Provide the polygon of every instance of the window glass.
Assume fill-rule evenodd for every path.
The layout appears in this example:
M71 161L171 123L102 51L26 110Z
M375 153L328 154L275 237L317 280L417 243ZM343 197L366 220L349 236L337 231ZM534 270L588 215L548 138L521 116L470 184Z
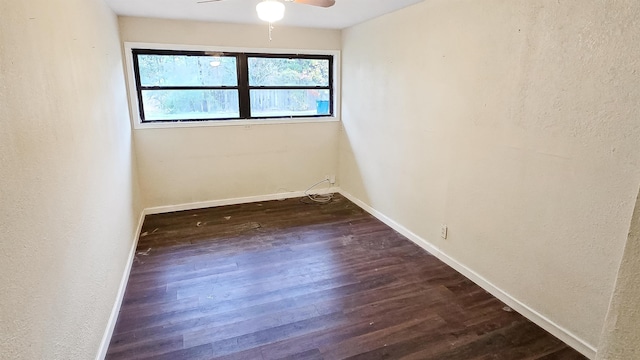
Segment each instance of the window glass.
M145 113L145 119L148 121L165 121L190 120L239 118L239 109L238 92L235 90L142 90L142 96Z
M329 115L329 90L317 90L313 89L309 90L268 90L256 89L250 91L251 103L251 117L278 117L301 116L306 116Z
M249 86L298 86L325 87L329 86L329 59L282 58L262 57L248 57L249 77Z
M228 56L195 56L173 55L154 55L140 54L138 58L141 86L148 86L237 86L237 77L236 58Z
M132 53L137 97L141 122L208 121L206 120L326 117L333 115L333 82L332 75L333 57L329 55L294 55L191 51L140 49L131 49Z

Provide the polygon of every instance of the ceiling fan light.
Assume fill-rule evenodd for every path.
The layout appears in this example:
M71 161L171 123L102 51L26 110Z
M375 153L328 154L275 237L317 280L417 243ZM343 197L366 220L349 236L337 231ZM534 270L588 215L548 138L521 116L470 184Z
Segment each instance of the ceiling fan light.
M260 19L271 23L276 22L280 20L284 17L285 8L284 4L276 0L265 0L256 5L256 10Z

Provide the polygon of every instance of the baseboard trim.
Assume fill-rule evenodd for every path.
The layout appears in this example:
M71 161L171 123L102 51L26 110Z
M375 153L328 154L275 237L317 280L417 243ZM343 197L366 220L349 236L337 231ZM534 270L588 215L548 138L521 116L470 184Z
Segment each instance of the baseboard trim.
M559 339L585 356L590 359L595 359L596 355L596 349L566 329L546 317L515 298L486 279L442 251L423 238L419 236L382 213L378 211L344 190L340 190L339 193L375 217L448 265L466 277L522 315Z
M442 251L426 240L349 193L337 187L314 190L314 194L339 193L372 215L448 265L469 279L519 313L590 359L596 359L596 348L590 345L572 333L518 300L477 273ZM305 196L303 191L216 200L147 208L142 211L139 219L134 241L129 256L126 268L123 275L118 293L96 360L103 360L106 355L124 296L138 241L145 215L155 214L247 203L276 200L280 200Z
M213 207L265 201L280 200L305 196L305 191L295 191L297 192L278 193L274 194L216 200L175 205L146 208L141 212L138 223L133 244L130 250L128 261L122 277L116 300L109 319L106 330L103 336L96 359L97 360L104 360L114 331L118 316L123 300L138 242L145 216L147 215L156 214ZM312 191L313 194L322 194L335 193L339 192L339 188L335 187L319 189Z
M223 199L174 205L166 206L153 207L145 209L144 213L148 215L165 213L214 207L249 203L276 200L282 200L291 198L304 197L305 195L304 191L293 191L295 192L277 193L273 194L244 197ZM311 192L314 194L322 194L335 193L339 192L339 188L335 187L331 187L329 188L315 189Z
M116 298L107 326L106 330L103 336L98 353L95 360L104 360L106 356L111 339L115 328L119 313L124 297L125 292L136 251L137 245L144 220L145 214L143 210L139 217L137 226L134 235L134 240L130 250L127 262L125 267Z

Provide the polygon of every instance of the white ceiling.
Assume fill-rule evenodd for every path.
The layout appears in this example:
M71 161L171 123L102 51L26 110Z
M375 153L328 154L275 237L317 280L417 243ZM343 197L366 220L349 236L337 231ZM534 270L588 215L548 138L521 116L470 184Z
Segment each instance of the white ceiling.
M216 22L249 23L261 24L254 7L262 0L228 0L217 2L198 4L196 0L104 0L118 15L178 19L185 19ZM322 8L289 2L285 2L286 8L285 18L278 23L278 25L336 29L342 29L422 1L423 0L336 0L336 4L330 8Z

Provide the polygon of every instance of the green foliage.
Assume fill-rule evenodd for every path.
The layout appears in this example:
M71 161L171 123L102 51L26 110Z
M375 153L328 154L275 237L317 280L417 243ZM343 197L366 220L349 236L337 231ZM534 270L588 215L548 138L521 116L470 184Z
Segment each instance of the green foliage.
M329 72L329 62L325 60L306 59L266 58L253 57L248 59L250 82L250 86L328 86Z
M205 56L161 55L138 55L141 82L143 86L237 86L236 63L236 58L228 56L219 57Z
M149 87L184 86L194 87L207 86L225 86L236 87L238 82L236 56L141 55L138 56L141 85ZM237 90L206 90L202 89L182 90L143 90L143 100L147 119L179 118L181 114L188 118L224 117L226 116L237 117L239 107ZM306 87L329 86L329 62L325 60L249 57L249 86L301 86ZM252 114L275 112L305 112L314 111L316 107L316 100L328 100L329 92L325 90L251 90L251 104Z

